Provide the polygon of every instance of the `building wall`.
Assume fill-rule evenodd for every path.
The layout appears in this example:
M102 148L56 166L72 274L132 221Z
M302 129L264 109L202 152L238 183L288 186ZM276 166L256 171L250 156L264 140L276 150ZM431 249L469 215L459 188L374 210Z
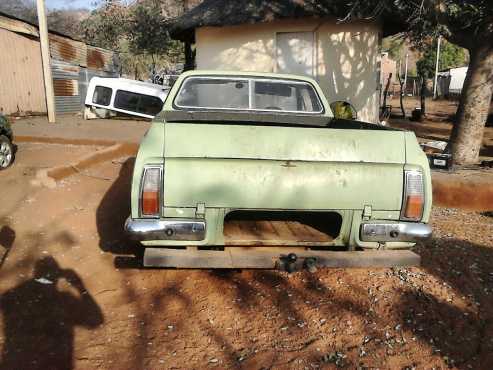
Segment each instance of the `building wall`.
M0 110L5 114L10 114L18 112L46 112L46 108L43 77L42 66L39 41L26 36L22 35L0 28L0 43L2 52L0 52Z
M314 46L313 50L315 65L313 69L313 76L320 84L329 102L340 100L349 101L358 112L358 119L375 123L378 119L380 68L380 27L376 23L360 22L336 24L336 20L302 19L300 20L289 20L258 24L222 27L203 27L196 30L197 68L201 69L254 71L261 72L278 72L277 57L276 34L283 32L314 32Z

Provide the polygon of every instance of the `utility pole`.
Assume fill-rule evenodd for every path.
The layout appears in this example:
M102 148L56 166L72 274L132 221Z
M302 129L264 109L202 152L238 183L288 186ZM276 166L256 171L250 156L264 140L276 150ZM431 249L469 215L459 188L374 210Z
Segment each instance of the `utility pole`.
M408 59L409 55L407 51L406 53L405 60L405 68L404 85L404 94L407 90L407 86L408 70Z
M49 46L48 31L46 15L46 10L44 0L37 0L37 8L39 28L39 32L43 70L45 90L48 117L49 123L55 123L55 104L53 82L51 70Z
M437 99L437 83L439 67L440 50L441 44L441 36L438 36L437 47L436 66L435 71L434 86L433 99Z

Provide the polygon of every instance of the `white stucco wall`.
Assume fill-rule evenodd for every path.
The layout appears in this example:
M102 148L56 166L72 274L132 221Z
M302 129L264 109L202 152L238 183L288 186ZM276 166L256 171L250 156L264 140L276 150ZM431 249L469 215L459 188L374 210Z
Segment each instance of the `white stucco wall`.
M375 123L378 119L379 85L380 75L379 66L380 50L379 25L367 22L360 22L337 24L335 20L311 19L277 21L266 23L225 27L203 27L196 30L197 69L256 71L263 72L277 72L276 33L283 32L314 32L314 59L316 64L313 77L319 82L327 97L328 101L343 100L351 102L358 112L358 119Z

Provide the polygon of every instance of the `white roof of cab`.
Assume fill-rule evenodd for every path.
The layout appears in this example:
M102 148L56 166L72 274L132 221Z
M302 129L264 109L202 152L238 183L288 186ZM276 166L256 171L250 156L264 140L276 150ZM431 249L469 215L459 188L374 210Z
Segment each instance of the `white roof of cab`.
M91 85L103 86L106 87L138 93L159 97L164 101L169 91L169 87L164 86L141 81L134 80L122 78L111 78L93 77L90 82Z

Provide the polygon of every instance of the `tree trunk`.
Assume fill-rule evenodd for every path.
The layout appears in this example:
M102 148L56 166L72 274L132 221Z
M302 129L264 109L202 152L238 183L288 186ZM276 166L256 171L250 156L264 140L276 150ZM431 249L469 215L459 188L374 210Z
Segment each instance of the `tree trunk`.
M195 57L192 48L191 44L187 41L184 45L184 50L185 60L184 71L193 70L195 67Z
M388 119L388 117L386 117L387 109L387 97L390 84L392 77L392 73L389 73L385 88L384 87L383 97L383 101L381 109L381 113L380 115L382 119Z
M426 77L425 79L422 75L421 78L420 97L421 112L422 116L425 116L426 114L426 109L425 102L427 89L426 88Z
M492 96L493 82L493 47L490 45L479 45L477 48L469 50L470 54L470 62L463 88L457 113L456 121L454 125L450 141L451 148L454 164L473 164L478 162L479 158L479 154L482 144L484 129L488 114Z
M403 89L404 83L404 82L401 77L400 73L397 74L400 86L400 106L402 114L402 116L405 120L406 116L406 115L403 103L404 93Z

